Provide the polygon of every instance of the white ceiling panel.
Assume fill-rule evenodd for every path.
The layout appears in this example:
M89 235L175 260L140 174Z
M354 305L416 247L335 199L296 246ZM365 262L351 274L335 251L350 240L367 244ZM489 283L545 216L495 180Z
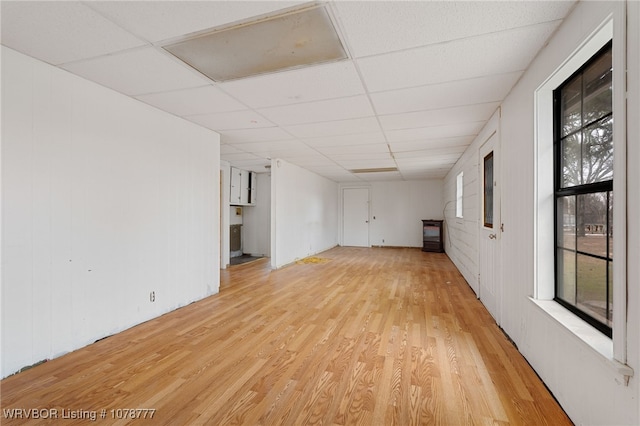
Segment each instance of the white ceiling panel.
M243 143L242 144L234 145L240 149L253 152L266 152L272 150L272 151L301 150L316 152L300 141L298 140L292 139L290 140L283 140L267 141Z
M395 130L422 127L470 122L478 122L488 120L498 107L499 102L488 103L475 105L461 106L443 109L431 110L397 114L380 116L380 122L384 130Z
M226 112L201 115L189 116L189 120L202 125L213 130L220 131L230 130L251 129L270 127L274 127L274 124L254 111L250 110Z
M397 2L387 1L380 2L373 7L369 2L336 2L334 6L338 12L345 30L351 52L356 57L367 56L486 34L563 18L576 1L564 1L535 2L497 1L467 1L463 2L447 1L418 1L404 2L400 8Z
M473 136L477 135L485 123L483 122L478 122L474 123L468 123L449 125L409 129L385 131L389 143L397 142L421 140L449 138L468 136Z
M403 179L403 177L399 171L393 172L386 172L364 173L359 173L355 176L365 181L394 181Z
M298 137L307 138L322 136L328 136L365 133L379 131L380 127L375 117L362 118L349 120L334 121L318 123L306 124L291 126L284 126L285 130Z
M253 142L270 141L285 140L294 138L291 134L278 127L274 127L270 128L237 130L220 131L221 141L230 144L239 144Z
M124 28L151 42L155 42L209 29L264 14L269 14L304 2L270 1L251 1L243 2L221 1L97 1L89 2L90 6L116 22Z
M453 147L441 148L424 150L412 151L398 152L394 152L394 158L398 160L405 158L430 158L438 156L445 156L452 155L457 157L465 151L466 147L464 146L455 146Z
M209 81L151 47L131 50L112 55L102 56L94 59L62 65L64 69L127 95L137 95L195 87L201 86Z
M393 142L389 144L391 151L395 153L400 152L414 151L432 149L443 148L455 146L468 146L473 140L474 136L464 136L466 137L445 138L439 139L415 140L400 142Z
M332 156L338 155L353 154L362 154L363 152L370 153L389 153L389 146L385 143L377 143L373 144L368 144L364 145L360 144L356 145L324 146L319 146L314 149L320 152Z
M443 83L375 93L371 94L371 100L377 113L381 115L427 110L465 105L502 101L512 87L522 74L522 70L510 73L501 74Z
M356 118L369 117L375 115L368 98L363 95L359 96L349 97L327 100L261 109L256 110L275 123L283 126L310 123L328 121L342 120Z
M381 168L396 167L396 164L394 160L390 158L388 159L372 159L372 160L362 158L362 159L349 160L339 161L336 163L348 169Z
M232 96L253 108L260 108L352 96L365 93L362 83L353 63L348 60L339 62L260 76L253 78L223 83L219 86Z
M338 135L316 138L307 138L303 141L308 145L314 147L324 147L350 145L364 145L371 144L386 143L386 138L382 132L378 131L379 132L350 134L346 135Z
M369 91L374 92L431 84L524 70L558 25L557 21L527 27L413 49L407 50L357 60L365 83ZM393 74L393 79L388 77Z
M136 96L137 99L171 113L180 116L185 116L224 112L243 110L247 107L221 91L212 85L202 86L202 87Z
M80 2L18 1L2 1L1 26L1 38L3 44L28 55L56 65L64 63L98 56L143 45L143 41L114 24Z

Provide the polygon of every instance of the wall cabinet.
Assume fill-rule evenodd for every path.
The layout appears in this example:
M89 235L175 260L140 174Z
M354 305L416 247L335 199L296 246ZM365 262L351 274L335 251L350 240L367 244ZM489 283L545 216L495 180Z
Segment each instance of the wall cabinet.
M231 167L230 190L230 205L255 205L256 195L256 173L232 167Z

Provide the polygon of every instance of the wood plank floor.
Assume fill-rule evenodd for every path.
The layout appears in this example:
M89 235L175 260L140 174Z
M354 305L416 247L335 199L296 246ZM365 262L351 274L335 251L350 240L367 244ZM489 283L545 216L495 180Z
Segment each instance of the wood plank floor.
M9 421L3 412L2 424L94 424L90 419L61 419L64 410L97 411L99 424L225 425L229 424L264 425L349 424L382 425L440 424L445 425L503 424L559 425L572 424L527 363L504 336L445 254L425 253L418 249L366 248L335 248L318 256L328 261L315 264L296 264L271 272L266 259L221 271L221 293L1 381L1 408L57 409L58 419ZM121 420L123 408L155 409L153 419ZM102 408L106 410L105 419L99 419Z

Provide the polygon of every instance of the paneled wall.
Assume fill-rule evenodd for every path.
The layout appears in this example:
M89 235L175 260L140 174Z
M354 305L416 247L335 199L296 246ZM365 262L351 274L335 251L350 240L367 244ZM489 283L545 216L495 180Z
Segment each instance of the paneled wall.
M219 149L219 135L16 52L2 46L2 305L1 338L2 377L41 360L53 358L218 291Z
M638 124L640 91L638 83L640 42L640 4L632 2L579 2L547 45L535 59L502 104L498 127L502 157L499 167L502 174L502 220L505 229L502 234L501 303L502 318L501 325L576 424L601 424L636 425L640 423L640 325L640 274L638 266L640 257L640 229L636 218L640 217L640 178L636 164L640 164L639 128ZM619 324L626 332L626 364L634 370L634 375L627 382L617 363L558 321L558 317L542 309L532 300L537 285L545 284L536 280L536 172L551 173L552 164L536 164L536 123L535 92L610 16L614 17L614 49L626 43L627 81L627 129L626 133L627 195L627 306L616 307L627 311L627 324ZM455 181L458 171L477 175L477 148L481 138L477 139L445 179L445 197L451 238L447 240L447 252L466 277L477 273L473 261L478 258L478 249L473 244L478 225L454 219ZM465 216L468 208L476 221L481 204L472 189L469 200L465 191ZM614 69L625 62L618 56L614 61ZM491 124L482 131L489 134ZM618 134L617 138L624 138L625 134Z

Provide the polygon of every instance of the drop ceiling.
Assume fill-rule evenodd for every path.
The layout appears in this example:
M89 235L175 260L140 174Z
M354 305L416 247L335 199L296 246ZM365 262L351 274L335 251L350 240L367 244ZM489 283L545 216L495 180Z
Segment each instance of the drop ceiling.
M311 3L325 8L349 57L344 59L224 82L214 82L167 52L163 46L218 28L226 28L311 5L304 2L264 1L43 1L1 1L2 44L221 134L221 158L234 166L263 173L272 158L280 158L338 182L429 179L443 178L495 111L532 60L574 5L574 1L441 1L337 1ZM397 168L397 172L351 173L353 169Z

